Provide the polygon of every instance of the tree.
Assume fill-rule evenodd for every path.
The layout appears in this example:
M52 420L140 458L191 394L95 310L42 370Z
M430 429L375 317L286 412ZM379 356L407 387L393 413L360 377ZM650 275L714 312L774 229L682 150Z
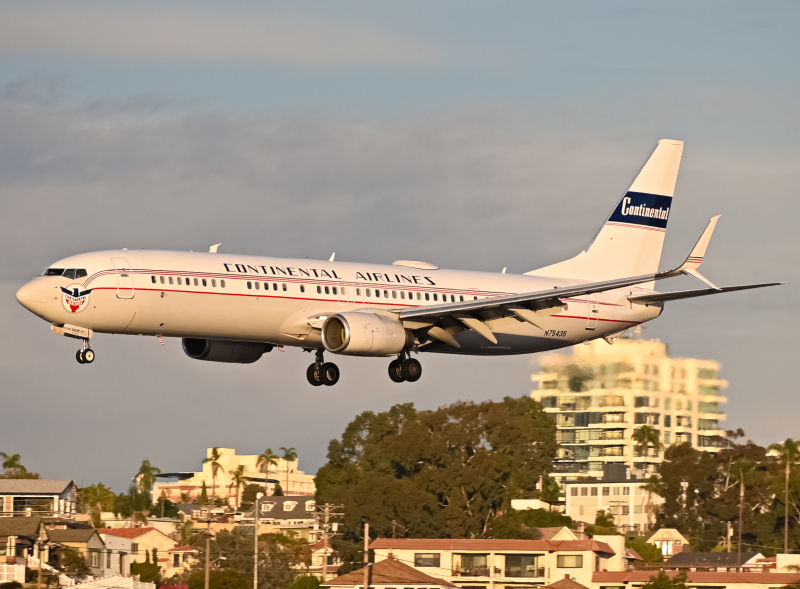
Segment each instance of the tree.
M78 490L78 495L83 513L91 514L92 522L95 527L102 527L102 522L99 515L103 511L114 511L117 495L109 488L100 482L83 488Z
M279 482L276 482L273 491L273 495L276 496L284 496L284 493L282 488Z
M286 492L289 493L289 463L297 459L298 455L294 447L287 448L281 447L280 449L283 453L282 459L286 462Z
M228 474L231 478L231 482L228 487L228 489L235 488L236 504L237 509L241 505L240 494L239 490L247 485L247 478L244 473L244 465L240 465L235 469L230 470Z
M189 520L183 521L175 524L175 535L177 536L181 546L190 545L195 531L193 526L193 522Z
M540 498L544 501L552 503L559 500L561 495L561 489L556 479L548 476L542 478L543 484L543 489L540 490Z
M789 553L789 487L791 468L800 458L800 454L799 443L788 437L783 443L771 444L768 449L775 452L785 467L784 514L784 554Z
M61 570L72 576L79 577L85 577L91 572L83 555L77 550L69 548L59 548L58 553L58 559Z
M376 536L390 537L394 521L410 537L449 538L488 537L497 512L509 510L511 498L535 494L539 478L550 471L556 450L555 425L537 402L528 397L518 399L507 397L501 402L460 402L431 411L419 411L411 404L400 404L383 413L363 412L349 424L339 440L329 443L328 460L317 474L317 503L344 504L343 535L333 543L345 563L362 560L362 523L367 520Z
M223 468L219 462L221 455L218 447L213 447L209 456L202 461L203 464L210 463L212 474L212 497L216 498L216 475Z
M257 467L260 471L265 473L264 493L267 494L267 482L270 466L277 466L279 457L272 452L271 448L267 448L264 453L260 454L257 459Z
M575 525L571 517L556 512L538 508L540 509L529 509L517 511L512 509L494 518L490 524L487 537L507 539L541 539L542 535L538 528L557 527L566 527L574 529Z
M592 536L597 535L616 535L620 532L617 531L613 516L603 510L599 510L596 512L595 523L591 526L587 526L586 531L587 534Z
M297 578L291 586L290 589L319 589L320 585L320 579L316 577L312 576L302 576Z
M132 562L130 565L130 569L131 575L139 575L139 581L151 583L160 583L160 568L157 563L150 562L150 556L149 551L146 555L146 562L142 563Z
M0 452L0 457L2 460L2 467L4 470L4 478L13 479L36 479L40 478L38 473L29 472L21 463L21 458L20 454L8 454L4 452Z
M135 478L139 486L139 491L142 493L150 493L156 481L156 475L160 474L161 470L150 463L149 459L147 458L143 460L139 470Z
M663 562L663 555L660 549L654 544L647 543L643 537L638 537L626 540L626 547L636 551L642 558L644 563L658 563Z
M246 486L242 494L241 498L242 502L252 503L255 502L257 494L263 491L262 486L251 483Z
M651 577L649 581L642 586L642 589L689 589L686 584L688 574L684 572L674 575L671 579L664 571L660 571L658 575L659 576Z
M249 578L244 574L238 571L226 569L224 570L214 570L210 571L209 580L209 589L252 589L252 572ZM188 582L189 589L204 589L205 580L205 576L204 572L199 571L190 575Z
M207 489L205 481L203 481L200 495L198 498L197 503L201 505L208 505L209 501L208 498Z
M643 425L643 426L635 430L631 438L636 442L636 448L642 456L646 458L648 448L652 446L655 450L659 450L662 448L662 444L660 440L660 431L648 425Z

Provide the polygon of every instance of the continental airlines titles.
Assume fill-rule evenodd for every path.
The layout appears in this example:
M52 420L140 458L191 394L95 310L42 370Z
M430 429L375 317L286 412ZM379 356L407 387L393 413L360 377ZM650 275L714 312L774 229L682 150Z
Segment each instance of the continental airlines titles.
M660 208L656 209L648 207L644 204L636 206L630 206L631 198L629 197L624 197L622 201L622 215L630 215L667 220L670 208Z
M335 271L316 268L283 267L259 265L224 263L225 271L243 274L255 274L273 276L323 278L343 280ZM369 282L381 282L401 284L424 285L435 285L434 281L426 276L389 274L374 272L363 272L357 271L354 279Z

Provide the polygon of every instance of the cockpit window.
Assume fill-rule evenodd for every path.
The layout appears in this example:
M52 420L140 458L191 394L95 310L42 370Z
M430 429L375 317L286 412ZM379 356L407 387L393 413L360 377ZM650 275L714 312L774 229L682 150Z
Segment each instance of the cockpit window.
M62 275L67 278L72 280L83 277L87 277L87 271L84 269L66 269L52 268L48 268L43 272L42 276L55 276Z

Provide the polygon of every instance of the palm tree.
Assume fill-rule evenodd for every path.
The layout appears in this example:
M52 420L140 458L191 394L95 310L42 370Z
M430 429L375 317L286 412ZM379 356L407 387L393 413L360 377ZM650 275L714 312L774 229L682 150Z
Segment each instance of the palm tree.
M213 447L209 456L202 461L204 463L210 463L212 472L212 497L215 498L216 496L216 484L215 482L217 473L222 470L222 466L218 462L221 457L218 447Z
M175 524L175 532L178 537L181 546L185 546L190 544L192 536L194 532L193 526L193 522L189 520L185 520Z
M776 452L778 456L785 466L785 496L784 500L785 506L784 553L788 554L789 511L789 482L791 465L797 462L800 457L800 450L798 447L800 443L796 442L789 437L782 443L775 443L770 445L768 449Z
M296 460L298 455L294 447L288 448L282 447L280 449L283 453L282 459L286 462L286 493L289 494L289 462Z
M161 506L161 517L163 520L164 516L165 503L169 496L171 496L171 492L168 488L163 487L160 494Z
M12 454L10 455L4 452L0 452L0 457L3 461L2 466L7 474L10 470L13 475L17 475L27 473L27 469L21 464L21 458L20 454Z
M140 493L149 493L156 481L156 475L160 474L161 470L150 463L149 459L147 458L143 460L138 473L135 478L138 482Z
M231 476L231 482L228 486L229 490L234 486L236 490L236 504L237 510L240 505L240 488L245 487L248 479L245 475L245 469L244 465L239 465L236 469L230 470L228 474Z
M101 483L79 489L79 495L82 507L85 513L93 515L102 511L113 511L116 494L109 488Z
M260 471L265 473L265 495L267 491L267 484L268 474L270 466L277 466L279 457L272 452L271 448L267 448L264 453L260 454L258 457L256 466Z
M661 449L663 446L660 440L660 431L648 425L645 425L634 431L632 438L636 443L636 447L645 458L647 457L647 451L650 446L657 450Z

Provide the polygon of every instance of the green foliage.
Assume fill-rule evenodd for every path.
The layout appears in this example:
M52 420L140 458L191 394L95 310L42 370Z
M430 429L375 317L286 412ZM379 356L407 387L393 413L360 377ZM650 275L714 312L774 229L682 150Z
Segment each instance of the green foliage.
M211 570L209 577L209 589L252 589L252 578L234 570L226 569L224 570ZM189 576L188 585L189 589L204 589L205 576L204 572L196 572Z
M273 495L276 496L284 496L284 493L282 488L279 482L276 482L274 486L274 490Z
M253 484L248 484L242 493L241 499L243 503L246 502L251 503L255 502L257 493L263 492L263 488L261 485Z
M61 570L72 576L83 577L89 574L90 570L83 555L79 551L67 548L60 548L58 551L58 559Z
M205 481L203 481L202 486L201 493L196 502L201 505L207 505L209 504L207 488Z
M565 526L574 529L574 523L571 517L543 509L531 509L519 511L510 510L493 519L489 526L488 537L510 539L539 539L542 535L536 528L547 527L561 527Z
M320 585L320 581L317 577L311 576L301 576L295 580L290 589L319 589Z
M601 535L616 535L619 533L616 528L612 514L607 513L603 510L598 510L596 516L594 525L588 526L585 530L588 536Z
M375 536L390 537L393 520L408 537L449 538L488 537L497 512L508 510L512 498L534 493L539 477L549 472L556 449L554 422L544 413L540 404L527 397L516 399L508 397L501 402L460 402L431 411L417 411L412 404L397 405L383 413L365 412L355 418L347 427L341 438L330 442L327 463L320 469L316 479L318 505L327 502L344 505L344 533L334 546L345 562L362 560L362 523L368 521Z
M149 493L156 481L156 475L161 473L161 470L150 463L149 459L147 458L143 460L135 479L139 487L139 493Z
M147 553L147 561L144 563L130 563L130 569L131 575L139 575L140 581L152 583L160 583L160 567L156 564L149 562L149 553Z
M0 589L22 589L23 587L24 586L20 583L15 581L12 581L8 582L0 583ZM310 587L306 589L314 589ZM302 588L305 589L307 588Z
M0 452L0 459L2 459L2 467L4 471L0 478L13 479L40 479L40 474L33 472L29 472L21 463L21 458L20 454L8 454L4 452Z
M136 486L132 485L129 493L122 493L116 496L114 502L113 510L116 515L126 518L132 517L134 513L138 514L137 520L141 521L141 518L145 517L149 514L153 507L150 492L140 492Z
M663 562L663 555L660 549L653 544L647 543L644 538L638 537L636 538L626 540L626 547L635 550L642 558L645 563L658 563Z
M163 517L168 518L175 518L179 517L179 510L177 505L168 499L163 497L159 497L158 501L155 503L150 511L155 514L161 517L163 512Z
M649 581L642 586L642 589L689 589L686 584L687 578L687 573L685 572L674 575L671 579L664 571L660 571L658 575L659 576L651 577Z

